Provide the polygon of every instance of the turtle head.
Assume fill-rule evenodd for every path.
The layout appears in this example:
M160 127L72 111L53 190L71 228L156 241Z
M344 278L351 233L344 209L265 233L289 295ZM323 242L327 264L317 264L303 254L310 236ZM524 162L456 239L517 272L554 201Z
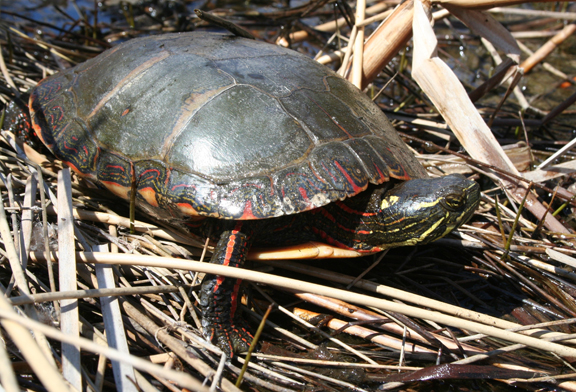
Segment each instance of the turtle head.
M480 200L480 192L478 184L458 174L454 174L438 178L432 178L418 179L402 182L382 195L379 208L378 237L382 248L422 244L428 243L444 236L467 221L472 215Z

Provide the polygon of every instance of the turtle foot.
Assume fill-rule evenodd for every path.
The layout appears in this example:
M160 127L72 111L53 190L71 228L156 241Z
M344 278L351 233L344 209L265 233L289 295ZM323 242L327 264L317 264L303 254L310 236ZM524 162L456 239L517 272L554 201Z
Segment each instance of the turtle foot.
M202 323L206 339L214 343L226 353L230 358L234 358L235 354L248 351L253 339L252 335L244 322L240 321L236 324L225 325L216 323L209 323L212 325L205 325L207 320L203 318Z
M202 328L206 339L214 343L224 351L228 356L233 357L235 353L247 351L252 341L253 337L247 324L241 316L238 299L239 293L240 281L233 279L225 279L218 276L207 276L203 283L200 298L200 303L202 310Z

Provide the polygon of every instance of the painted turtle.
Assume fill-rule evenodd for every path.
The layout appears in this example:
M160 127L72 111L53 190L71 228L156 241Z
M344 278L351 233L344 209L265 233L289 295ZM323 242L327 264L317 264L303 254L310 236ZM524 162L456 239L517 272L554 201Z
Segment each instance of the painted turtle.
M480 200L478 184L457 175L431 179L393 129L380 109L356 88L325 67L297 52L257 41L220 34L198 32L155 36L128 41L82 64L41 81L32 91L29 102L33 129L51 151L81 175L100 184L126 200L135 189L137 205L146 212L175 224L182 224L201 236L210 233L217 243L211 262L235 266L242 265L250 245L295 244L317 239L337 247L368 253L391 247L431 242L459 226L469 218ZM206 276L201 291L204 332L229 353L246 349L251 338L236 316L238 282L218 276Z

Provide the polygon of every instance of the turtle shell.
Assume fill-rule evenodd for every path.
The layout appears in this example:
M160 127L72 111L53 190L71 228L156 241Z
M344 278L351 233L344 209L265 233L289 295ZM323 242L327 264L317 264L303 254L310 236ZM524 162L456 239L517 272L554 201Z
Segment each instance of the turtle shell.
M158 217L171 220L195 216L210 216L227 219L261 219L302 212L358 194L371 183L380 184L392 178L404 180L426 176L425 171L402 141L379 108L359 90L326 67L297 52L266 43L222 34L193 32L161 35L131 40L75 67L45 79L32 92L30 99L33 128L53 153L81 175L96 181L123 198L128 198L132 189L136 189L139 206Z

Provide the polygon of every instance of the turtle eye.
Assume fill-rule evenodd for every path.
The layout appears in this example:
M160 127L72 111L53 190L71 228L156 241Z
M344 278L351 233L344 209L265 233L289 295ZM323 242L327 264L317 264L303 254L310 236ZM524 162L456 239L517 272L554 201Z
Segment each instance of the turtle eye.
M460 209L465 205L466 201L466 195L463 193L451 193L447 195L446 195L442 201L442 203L447 209L452 211L456 211Z

